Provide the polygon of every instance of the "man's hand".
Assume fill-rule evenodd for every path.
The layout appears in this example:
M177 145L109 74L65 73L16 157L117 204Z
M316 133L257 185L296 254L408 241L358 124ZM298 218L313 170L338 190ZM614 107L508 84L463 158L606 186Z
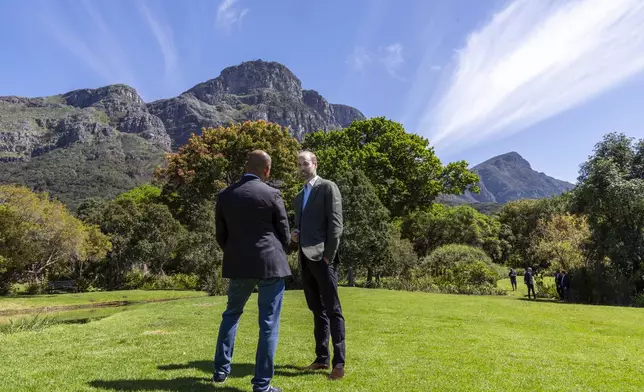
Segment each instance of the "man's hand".
M291 240L296 243L300 242L299 241L299 235L300 231L297 229L296 229L292 231L291 236Z

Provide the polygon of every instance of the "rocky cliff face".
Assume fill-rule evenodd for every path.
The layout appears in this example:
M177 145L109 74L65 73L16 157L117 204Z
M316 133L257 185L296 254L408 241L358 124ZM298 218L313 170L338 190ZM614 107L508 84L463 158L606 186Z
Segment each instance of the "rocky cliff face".
M573 188L573 184L550 177L545 174L533 170L529 162L515 152L511 152L490 159L472 168L480 177L480 194L467 192L462 196L444 196L443 199L449 202L472 203L505 203L509 201L523 199L536 199L549 197L563 193Z
M22 183L41 190L49 190L54 195L64 195L66 202L75 202L74 198L103 194L113 194L149 180L155 165L162 162L163 152L178 148L187 141L191 133L201 134L201 128L251 120L264 119L290 128L294 136L300 139L308 132L341 128L364 117L360 111L349 106L329 104L321 95L312 90L303 90L300 80L284 66L278 63L257 60L224 69L218 77L197 85L176 97L145 104L134 88L124 85L113 85L95 89L80 89L60 95L40 98L0 97L0 183Z
M359 110L348 106L330 104L318 92L311 90L303 90L299 79L283 65L273 62L266 62L258 60L227 68L216 78L197 85L177 97L158 101L148 104L149 111L161 119L175 147L185 143L192 132L199 133L203 127L209 127L247 120L257 120L261 119L289 127L296 138L301 139L306 133L321 130L327 130L345 127L353 121L366 118Z

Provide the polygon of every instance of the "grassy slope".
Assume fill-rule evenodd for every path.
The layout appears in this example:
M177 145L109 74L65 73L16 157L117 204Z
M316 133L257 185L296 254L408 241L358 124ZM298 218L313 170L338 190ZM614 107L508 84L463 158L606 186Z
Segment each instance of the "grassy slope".
M530 302L510 297L476 297L342 288L341 292L347 321L348 347L347 378L330 386L323 374L303 374L290 367L308 364L312 359L312 321L301 292L287 292L285 300L275 382L287 391L516 391L641 391L644 387L644 327L644 312L638 309L556 304L551 302ZM39 332L25 332L0 336L0 390L25 391L113 390L126 391L249 391L256 341L256 299L253 295L239 329L232 375L224 388L215 388L208 381L218 324L225 301L223 297L206 297L163 303L148 304L84 325L57 325Z

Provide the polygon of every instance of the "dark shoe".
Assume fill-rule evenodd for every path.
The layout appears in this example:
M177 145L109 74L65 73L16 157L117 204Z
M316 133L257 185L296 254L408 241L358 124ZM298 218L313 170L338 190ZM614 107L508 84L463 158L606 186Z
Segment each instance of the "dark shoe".
M261 392L282 392L282 390L281 389L277 387L269 386L269 388L264 391Z
M304 368L304 370L316 371L317 370L325 370L329 368L330 367L329 364L325 363L313 362L312 364L307 367Z
M337 367L336 365L329 376L329 380L339 380L343 378L344 376L344 368L342 365L338 365Z
M227 374L226 374L222 372L218 372L213 375L212 380L215 383L221 383L225 382L227 378Z

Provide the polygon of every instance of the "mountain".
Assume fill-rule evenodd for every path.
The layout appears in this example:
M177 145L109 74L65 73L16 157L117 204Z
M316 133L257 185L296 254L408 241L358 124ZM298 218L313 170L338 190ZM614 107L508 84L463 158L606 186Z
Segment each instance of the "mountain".
M494 157L472 168L480 177L480 194L467 192L462 196L445 195L441 199L449 204L472 203L505 203L509 201L521 199L534 199L545 198L560 194L573 188L573 184L550 177L543 173L534 171L528 161L515 152L511 152Z
M248 120L262 119L290 127L292 134L300 140L308 132L344 128L353 121L366 118L360 111L350 106L331 104L315 90L304 90L299 79L286 67L278 63L257 60L224 69L218 77L197 85L176 97L145 103L133 88L125 85L113 85L95 89L81 89L58 95L38 98L0 97L0 183L19 183L41 191L48 191L73 208L86 197L99 196L110 198L117 194L150 180L154 168L163 162L164 153L173 150L186 143L191 133L200 134L203 127L210 127Z

